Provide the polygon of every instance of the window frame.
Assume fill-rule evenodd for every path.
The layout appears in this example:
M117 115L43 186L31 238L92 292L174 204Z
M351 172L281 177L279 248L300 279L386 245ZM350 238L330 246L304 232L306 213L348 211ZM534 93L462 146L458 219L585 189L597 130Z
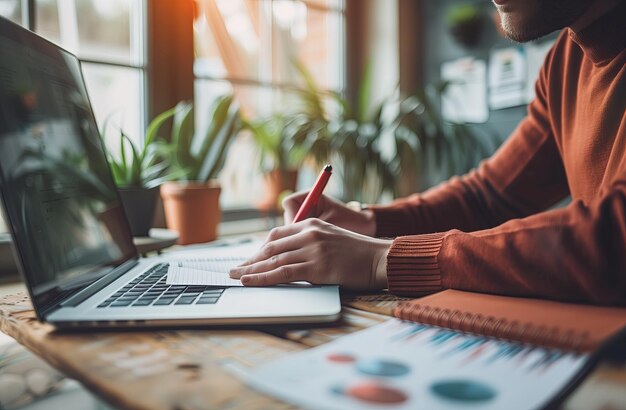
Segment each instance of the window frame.
M346 21L345 0L337 0L342 4L339 7L327 6L308 0L296 0L305 3L308 8L323 12L341 14L343 18L340 21L339 29L341 36L339 43L341 44L339 67L338 69L340 86L338 90L333 90L344 94L346 86L345 82L346 74ZM225 81L236 85L255 86L263 88L282 89L286 90L293 89L295 84L277 81L268 81L249 78L225 76L203 75L197 75L194 70L193 75L193 80L218 81ZM275 0L256 0L260 2L267 2L271 5ZM197 2L202 0L193 0Z
M149 72L148 56L149 34L148 8L147 3L150 0L139 0L140 6L139 14L140 24L140 36L141 40L139 46L140 64L126 63L104 59L83 58L78 55L76 55L81 65L91 65L138 70L141 78L140 85L140 94L139 98L140 104L139 110L141 114L140 127L140 137L142 143L145 136L145 132L149 119L149 101L150 93L148 80ZM36 0L21 0L21 22L22 26L33 32L37 33L37 24L36 11L37 7Z
M134 64L88 58L77 56L81 64L88 64L140 70L142 79L141 83L140 110L143 118L140 124L142 141L145 136L145 130L150 119L173 106L180 100L194 100L194 88L196 80L207 81L228 82L233 86L240 85L256 87L261 89L284 90L293 89L294 84L243 78L232 78L225 76L196 75L193 68L195 59L193 25L198 13L196 0L141 0L140 17L142 21L141 64ZM347 14L347 0L339 0L340 6L328 5L308 0L301 0L309 8L318 11L342 14L337 28L340 34L338 77L339 88L335 90L345 95L347 91L346 70L348 57ZM230 207L222 210L223 221L231 221L271 216L251 205L247 207ZM36 14L36 0L21 0L21 21L23 26L35 32L37 27ZM273 0L259 0L270 4ZM163 219L157 215L158 220Z

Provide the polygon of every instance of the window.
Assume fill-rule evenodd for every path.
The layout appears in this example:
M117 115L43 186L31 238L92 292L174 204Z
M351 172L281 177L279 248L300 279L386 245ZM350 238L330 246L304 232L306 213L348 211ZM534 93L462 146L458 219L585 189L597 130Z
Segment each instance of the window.
M196 113L205 112L216 97L228 92L234 93L246 118L253 119L269 115L287 105L293 96L289 89L300 84L301 78L293 62L299 61L311 72L320 88L344 92L345 19L344 0L195 0L197 12L193 25L195 58L193 72L181 74L194 79ZM27 27L76 54L82 62L88 90L100 129L108 117L112 118L111 124L122 127L130 137L137 141L142 138L146 122L147 47L146 8L158 3L161 14L172 12L168 7L179 7L178 2L155 0L0 0L0 14ZM263 180L255 148L250 136L242 135L232 147L222 175L222 204L224 208L254 208L256 199L263 194ZM105 137L110 148L116 149L117 128L109 126ZM206 116L196 115L198 130L207 127ZM302 187L310 183L306 176L299 179ZM160 66L155 66L151 74L155 78ZM163 72L177 68L174 63ZM311 179L318 173L314 169ZM177 46L187 47L184 42Z
M0 2L0 15L9 19L19 24L23 24L22 15L22 0L4 0ZM24 25L26 26L28 21L27 19Z
M33 30L49 40L58 44L78 56L82 63L86 83L96 118L101 130L104 123L109 117L112 125L107 131L106 139L118 138L117 126L123 128L128 135L137 141L141 140L145 125L145 99L144 95L145 71L145 31L144 27L145 5L143 0L0 0L0 14ZM106 144L110 147L117 147L119 144Z
M344 5L342 0L197 0L198 14L194 24L195 48L195 103L197 112L204 112L216 97L232 91L240 103L244 117L251 119L269 115L280 110L290 98L289 88L301 84L301 79L294 63L299 61L312 74L319 87L342 92L344 81ZM249 136L241 135L233 145L221 176L222 182L222 204L224 208L251 208L262 194L263 183L255 148ZM207 126L205 117L197 115L197 127L201 129Z

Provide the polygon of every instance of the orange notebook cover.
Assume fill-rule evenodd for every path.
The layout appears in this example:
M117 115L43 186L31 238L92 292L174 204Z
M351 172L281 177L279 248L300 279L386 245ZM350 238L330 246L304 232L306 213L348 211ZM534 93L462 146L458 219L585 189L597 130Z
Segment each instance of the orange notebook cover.
M616 308L564 303L551 301L475 293L453 290L446 290L435 294L400 304L392 313L398 318L501 339L580 352L595 350L599 345L626 325L626 308Z

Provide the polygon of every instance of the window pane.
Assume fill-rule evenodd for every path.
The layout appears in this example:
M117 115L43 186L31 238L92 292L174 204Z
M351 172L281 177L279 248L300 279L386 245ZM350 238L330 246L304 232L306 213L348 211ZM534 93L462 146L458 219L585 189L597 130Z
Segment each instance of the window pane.
M58 44L60 41L59 16L56 1L46 0L37 0L36 5L36 32L49 40ZM77 50L70 50L75 52Z
M143 33L142 0L36 0L37 22L37 31L46 37L73 52L83 59L102 60L128 64L139 65L143 63L143 48L141 44Z
M21 25L22 19L22 13L21 0L0 0L0 15L9 19Z
M343 55L343 13L337 8L323 8L318 5L309 7L304 1L290 0L197 0L200 12L194 24L196 55L194 70L197 77L232 78L286 84L299 84L302 79L294 64L295 60L302 62L312 74L321 88L340 89L342 84ZM336 0L327 0L324 5L339 7L343 3Z
M260 24L260 15L263 4L257 0L198 0L199 10L199 15L194 24L194 28L196 55L194 70L197 76L208 76L214 78L243 78L257 80L261 79L260 49L262 42L262 36L270 34L264 32L266 24Z
M195 84L195 105L198 112L205 112L217 96L232 92L241 105L243 114L248 119L258 119L276 112L286 112L300 104L301 100L284 85L301 85L303 80L293 61L299 61L310 71L320 88L341 90L343 86L343 29L344 25L343 0L228 0L197 0L199 15L194 24L196 56L194 72L197 77ZM256 146L250 135L244 132L233 145L220 178L223 190L221 201L224 208L254 207L264 195L264 183ZM209 118L205 115L196 115L196 126L201 130L208 125ZM308 179L306 172L298 180L310 184L319 171L314 169Z
M344 8L344 1L342 0L304 0L306 3L315 6L329 9L338 10L343 10Z
M123 129L132 140L138 142L142 140L144 118L141 101L143 93L142 80L142 71L137 69L116 67L94 64L83 64L83 72L85 76L86 84L99 128L102 133L104 123L109 117L105 138L106 145L116 154L119 143L119 128Z
M338 12L331 12L306 6L303 1L281 0L274 0L273 5L273 73L275 82L294 84L302 82L301 75L295 67L294 61L301 62L312 75L319 87L326 89L341 89L342 53L342 24L343 14Z

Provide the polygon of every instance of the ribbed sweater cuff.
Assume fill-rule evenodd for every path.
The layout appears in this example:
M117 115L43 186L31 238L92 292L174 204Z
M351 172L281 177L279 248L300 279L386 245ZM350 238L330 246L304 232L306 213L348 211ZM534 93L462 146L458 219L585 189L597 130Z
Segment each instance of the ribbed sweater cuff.
M387 257L387 274L389 291L394 294L399 295L419 296L442 290L442 283L438 260L438 256L443 243L445 233L435 233L422 235L398 237L394 240Z
M376 237L396 237L410 232L410 225L407 221L411 220L404 211L396 208L370 206L369 208L373 211L375 217L376 227Z

